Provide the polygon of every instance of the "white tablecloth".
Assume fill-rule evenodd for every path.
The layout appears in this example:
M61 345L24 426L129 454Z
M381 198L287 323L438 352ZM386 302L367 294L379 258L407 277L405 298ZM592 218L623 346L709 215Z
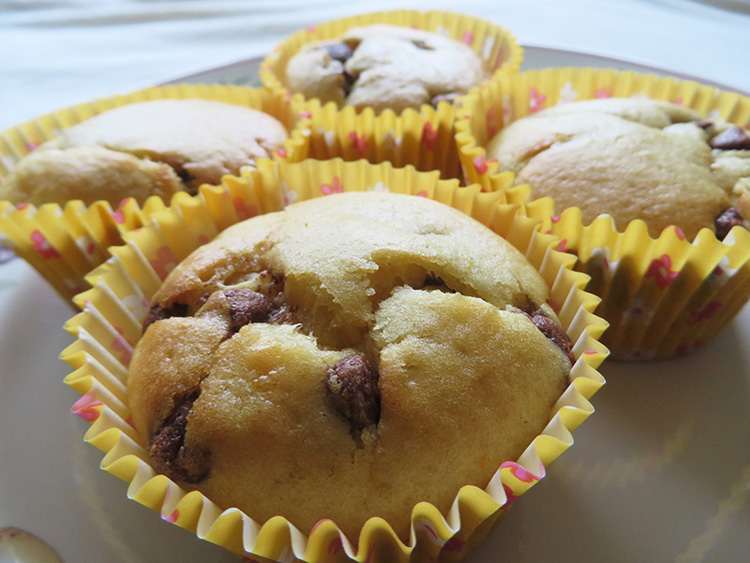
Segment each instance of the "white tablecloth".
M186 0L0 0L0 131L35 116L80 102L132 90L201 69L267 53L284 36L313 23L366 11L403 8L454 10L485 17L511 30L522 44L551 46L623 58L705 78L750 92L750 69L745 52L750 31L750 2L746 0L716 0L720 5L736 7L735 11L687 0L509 0L448 2L444 0L367 2L361 0L309 2L302 0L218 0L214 1Z

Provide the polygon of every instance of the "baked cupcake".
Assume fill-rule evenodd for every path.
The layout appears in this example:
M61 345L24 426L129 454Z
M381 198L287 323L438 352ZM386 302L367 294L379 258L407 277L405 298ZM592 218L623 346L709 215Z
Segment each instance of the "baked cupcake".
M479 182L483 189L539 198L526 206L529 214L543 221L542 230L561 237L560 249L577 256L576 269L592 277L588 290L602 298L597 312L611 323L603 339L615 358L634 360L664 359L696 350L720 332L750 299L750 231L748 225L750 195L750 154L747 127L750 122L750 97L690 81L629 71L583 68L553 68L519 73L462 97L456 125L456 140L466 180Z
M446 514L462 485L485 486L502 462L516 459L547 424L553 407L567 385L573 358L571 342L547 302L548 290L541 276L511 244L457 210L427 199L386 193L349 193L311 200L233 226L181 262L154 296L145 331L134 352L128 379L128 395L135 425L147 443L152 466L187 488L196 488L220 506L236 506L260 522L279 514L307 533L323 518L331 518L352 540L371 516L383 517L403 540L408 539L412 506L426 500Z
M304 45L289 61L286 68L286 82L292 92L301 92L307 99L318 98L322 103L333 102L340 106L349 105L360 111L368 106L377 112L388 109L398 113L409 107L417 109L424 104L436 105L441 101L450 101L489 78L491 73L479 54L467 45L448 37L424 30L385 24L375 24L350 29L336 40L315 41Z
M479 83L486 83L491 76L502 76L517 72L523 56L522 50L509 32L498 25L476 17L440 11L399 10L366 14L319 23L298 31L278 45L261 64L259 74L263 85L279 99L291 99L310 120L310 157L322 160L341 158L348 161L365 159L374 164L390 162L400 167L412 165L421 171L439 170L442 178L459 178L460 168L453 136L455 94L466 93Z
M606 213L622 228L637 218L645 222L652 237L656 237L668 226L678 226L690 240L703 228L711 228L722 239L735 224L748 228L750 215L750 138L744 129L720 119L708 120L695 110L664 101L644 98L610 98L574 102L548 108L515 121L496 134L487 145L487 157L497 160L500 169L514 172L516 184L530 184L532 197L554 197L557 215L568 207L579 207L586 224Z
M502 192L487 193L410 168L308 159L296 164L260 162L258 168L239 178L226 176L220 186L202 186L198 197L178 197L173 208L154 214L151 223L127 235L128 245L112 249L112 258L87 277L93 288L75 298L82 311L65 325L78 338L61 356L76 370L64 380L82 395L73 410L92 424L84 439L106 452L101 467L128 482L128 496L160 513L163 519L251 559L296 559L317 563L338 559L424 562L458 558L472 549L511 504L545 476L546 467L573 443L571 434L594 410L588 401L604 382L596 369L608 352L597 341L607 323L592 314L598 299L581 290L586 276L572 271L570 256L553 250L559 240L538 232L539 221L523 216L523 204L505 205ZM472 458L467 480L498 453L488 449L484 459L474 448L489 448L497 439L479 427L497 405L486 405L503 376L513 385L546 387L543 374L529 373L520 383L514 375L543 364L550 388L570 382L546 415L547 423L521 454L488 471L481 487L461 483L446 511L424 501L402 506L394 524L410 521L408 536L377 515L381 507L437 481L436 500L443 503L445 485L434 469L445 467L448 480ZM249 428L231 423L239 418L252 420L257 433L235 449L239 460L259 441L270 441L262 455L285 466L260 500L264 505L283 500L283 509L267 520L251 506L248 513L204 495L202 486L211 481L224 498L233 486L220 484L219 475L240 472L233 454L228 460L227 443ZM289 519L324 504L324 493L337 487L330 481L317 486L328 455L339 478L336 499L350 483L355 496L373 485L358 482L353 470L378 460L391 465L423 464L443 450L451 455L419 474L405 466L392 472L416 478L383 483L359 513L349 502L336 510L353 512L345 535L335 521L321 518L310 529L296 528ZM181 352L167 361L186 368L172 382L154 378L150 389L127 376L165 354L155 343L160 333L187 334L201 326L208 328L193 344L206 350L190 359ZM212 371L220 354L229 394L244 387L218 414L216 451L200 445L198 412L206 416L206 400L223 385ZM476 366L480 356L529 356L529 363ZM505 322L500 332L529 336L528 344L485 334L498 318ZM548 334L567 348L555 327L558 321L573 342L574 365ZM451 363L430 374L436 358L424 356L430 348ZM509 268L485 269L499 248ZM270 467L259 467L257 456L248 464L262 479L270 479ZM539 406L558 387L520 401ZM312 440L286 457L282 452L305 435ZM253 380L247 368L266 372L282 362L281 370ZM460 425L479 423L455 440L454 419ZM371 514L359 533L349 531L366 510ZM320 199L277 214L287 202ZM243 414L233 407L254 397L253 409ZM518 251L540 273L545 285L520 261ZM377 447L378 434L387 430L389 447ZM488 250L468 267L469 257L477 257L477 240ZM492 229L519 250L508 253ZM305 284L305 268L322 282ZM408 386L406 372L425 374ZM339 278L343 271L361 272L360 278ZM288 262L294 266L281 277L277 269ZM398 417L408 410L416 412L413 420ZM297 491L300 508L287 496ZM468 241L449 232L480 237ZM376 263L361 259L373 250ZM461 217L449 205L480 223ZM352 246L340 242L351 233ZM470 330L481 318L487 325ZM500 290L483 299L488 288ZM455 385L466 393L450 394ZM371 475L380 484L386 475ZM325 238L307 237L315 230ZM239 343L250 347L236 354ZM403 436L391 434L401 425Z
M115 206L130 196L141 204L150 196L156 195L167 201L177 192L184 191L194 194L201 183L219 183L224 174L239 174L243 167L253 167L257 158L269 158L275 150L280 149L289 136L285 127L274 117L253 108L212 100L198 99L165 99L128 104L102 113L62 131L57 137L44 143L22 159L0 185L0 200L37 205L80 200L87 204L103 199Z

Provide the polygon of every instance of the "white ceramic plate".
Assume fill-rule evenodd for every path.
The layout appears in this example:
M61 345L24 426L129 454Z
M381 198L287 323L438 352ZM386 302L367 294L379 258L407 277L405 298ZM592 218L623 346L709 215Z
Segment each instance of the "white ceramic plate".
M601 371L609 383L593 397L597 413L574 433L576 444L551 465L548 476L514 505L477 551L467 559L467 563L578 561L631 562L635 561L724 562L748 561L750 547L750 307L745 307L737 319L707 346L685 358L650 364L604 363ZM69 412L78 395L61 382L69 369L57 356L73 339L60 328L73 313L26 263L16 259L0 265L0 526L23 527L49 542L65 562L150 563L236 562L233 555L159 519L158 514L126 498L126 483L98 469L102 453L81 441L89 425ZM665 70L621 60L527 45L525 68L567 65L630 68L668 74ZM255 83L258 58L168 81Z

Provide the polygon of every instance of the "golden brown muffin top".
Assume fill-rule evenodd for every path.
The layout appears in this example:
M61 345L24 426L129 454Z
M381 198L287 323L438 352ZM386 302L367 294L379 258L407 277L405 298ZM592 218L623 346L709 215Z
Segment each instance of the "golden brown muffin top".
M15 203L63 203L72 199L80 199L87 203L103 199L115 205L127 197L134 197L141 203L150 195L158 195L167 199L176 192L184 190L194 194L202 183L218 184L224 174L239 175L242 167L253 167L258 157L270 158L272 152L284 143L288 135L283 125L271 116L252 108L210 100L196 99L163 99L129 104L104 112L61 132L59 136L43 144L22 160L0 186L0 199L7 199Z
M130 369L128 392L136 426L148 442L153 466L190 488L197 488L222 507L238 506L259 522L280 513L306 532L321 518L333 518L352 540L369 516L384 516L404 539L408 534L411 507L424 500L447 512L461 485L485 486L502 461L515 460L549 421L553 406L564 389L570 368L570 343L546 302L547 290L542 278L517 250L499 236L457 210L424 198L383 193L347 193L312 200L235 225L182 261L156 294L145 334L137 346Z
M646 222L651 236L657 237L665 227L676 225L692 240L701 228L713 228L722 238L727 233L714 221L734 205L741 209L750 203L750 138L747 139L747 150L739 150L731 143L722 142L722 138L741 129L721 121L707 122L696 111L666 102L639 98L612 98L577 102L555 106L511 123L491 140L487 149L488 157L498 159L501 170L512 170L516 175L516 184L530 184L534 197L552 196L558 213L568 207L579 207L587 224L603 213L612 216L618 228L623 229L631 220L640 219Z

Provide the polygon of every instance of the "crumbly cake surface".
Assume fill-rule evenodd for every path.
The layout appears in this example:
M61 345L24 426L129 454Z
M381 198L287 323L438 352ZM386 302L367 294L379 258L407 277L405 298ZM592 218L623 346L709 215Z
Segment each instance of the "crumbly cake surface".
M166 99L128 104L102 113L61 132L59 136L43 144L24 158L0 185L0 198L14 202L39 204L53 202L62 204L71 199L81 199L88 204L103 198L116 206L125 197L134 197L140 204L151 194L167 198L178 191L196 192L202 183L219 183L224 174L238 175L244 166L253 167L257 158L267 157L285 141L287 133L283 125L271 116L252 108L210 100L192 99Z
M312 200L235 225L195 252L174 270L155 297L144 333L131 362L128 389L135 424L147 442L153 466L189 488L197 488L222 507L237 506L259 522L280 513L306 533L322 518L331 518L354 540L368 517L384 517L403 538L408 538L411 507L424 500L447 512L461 485L485 486L502 461L515 460L549 421L553 407L566 385L571 365L571 344L546 301L547 289L540 276L518 251L488 229L454 209L424 198L378 193L348 193Z
M438 34L416 29L382 24L351 28L339 40L315 42L305 45L290 60L286 68L286 82L292 91L303 93L306 98L319 98L323 103L332 101L341 106L350 105L359 110L369 106L378 112L388 108L398 113L407 108L419 108L422 104L437 103L441 100L451 101L457 95L467 91L490 76L476 52L466 45Z

